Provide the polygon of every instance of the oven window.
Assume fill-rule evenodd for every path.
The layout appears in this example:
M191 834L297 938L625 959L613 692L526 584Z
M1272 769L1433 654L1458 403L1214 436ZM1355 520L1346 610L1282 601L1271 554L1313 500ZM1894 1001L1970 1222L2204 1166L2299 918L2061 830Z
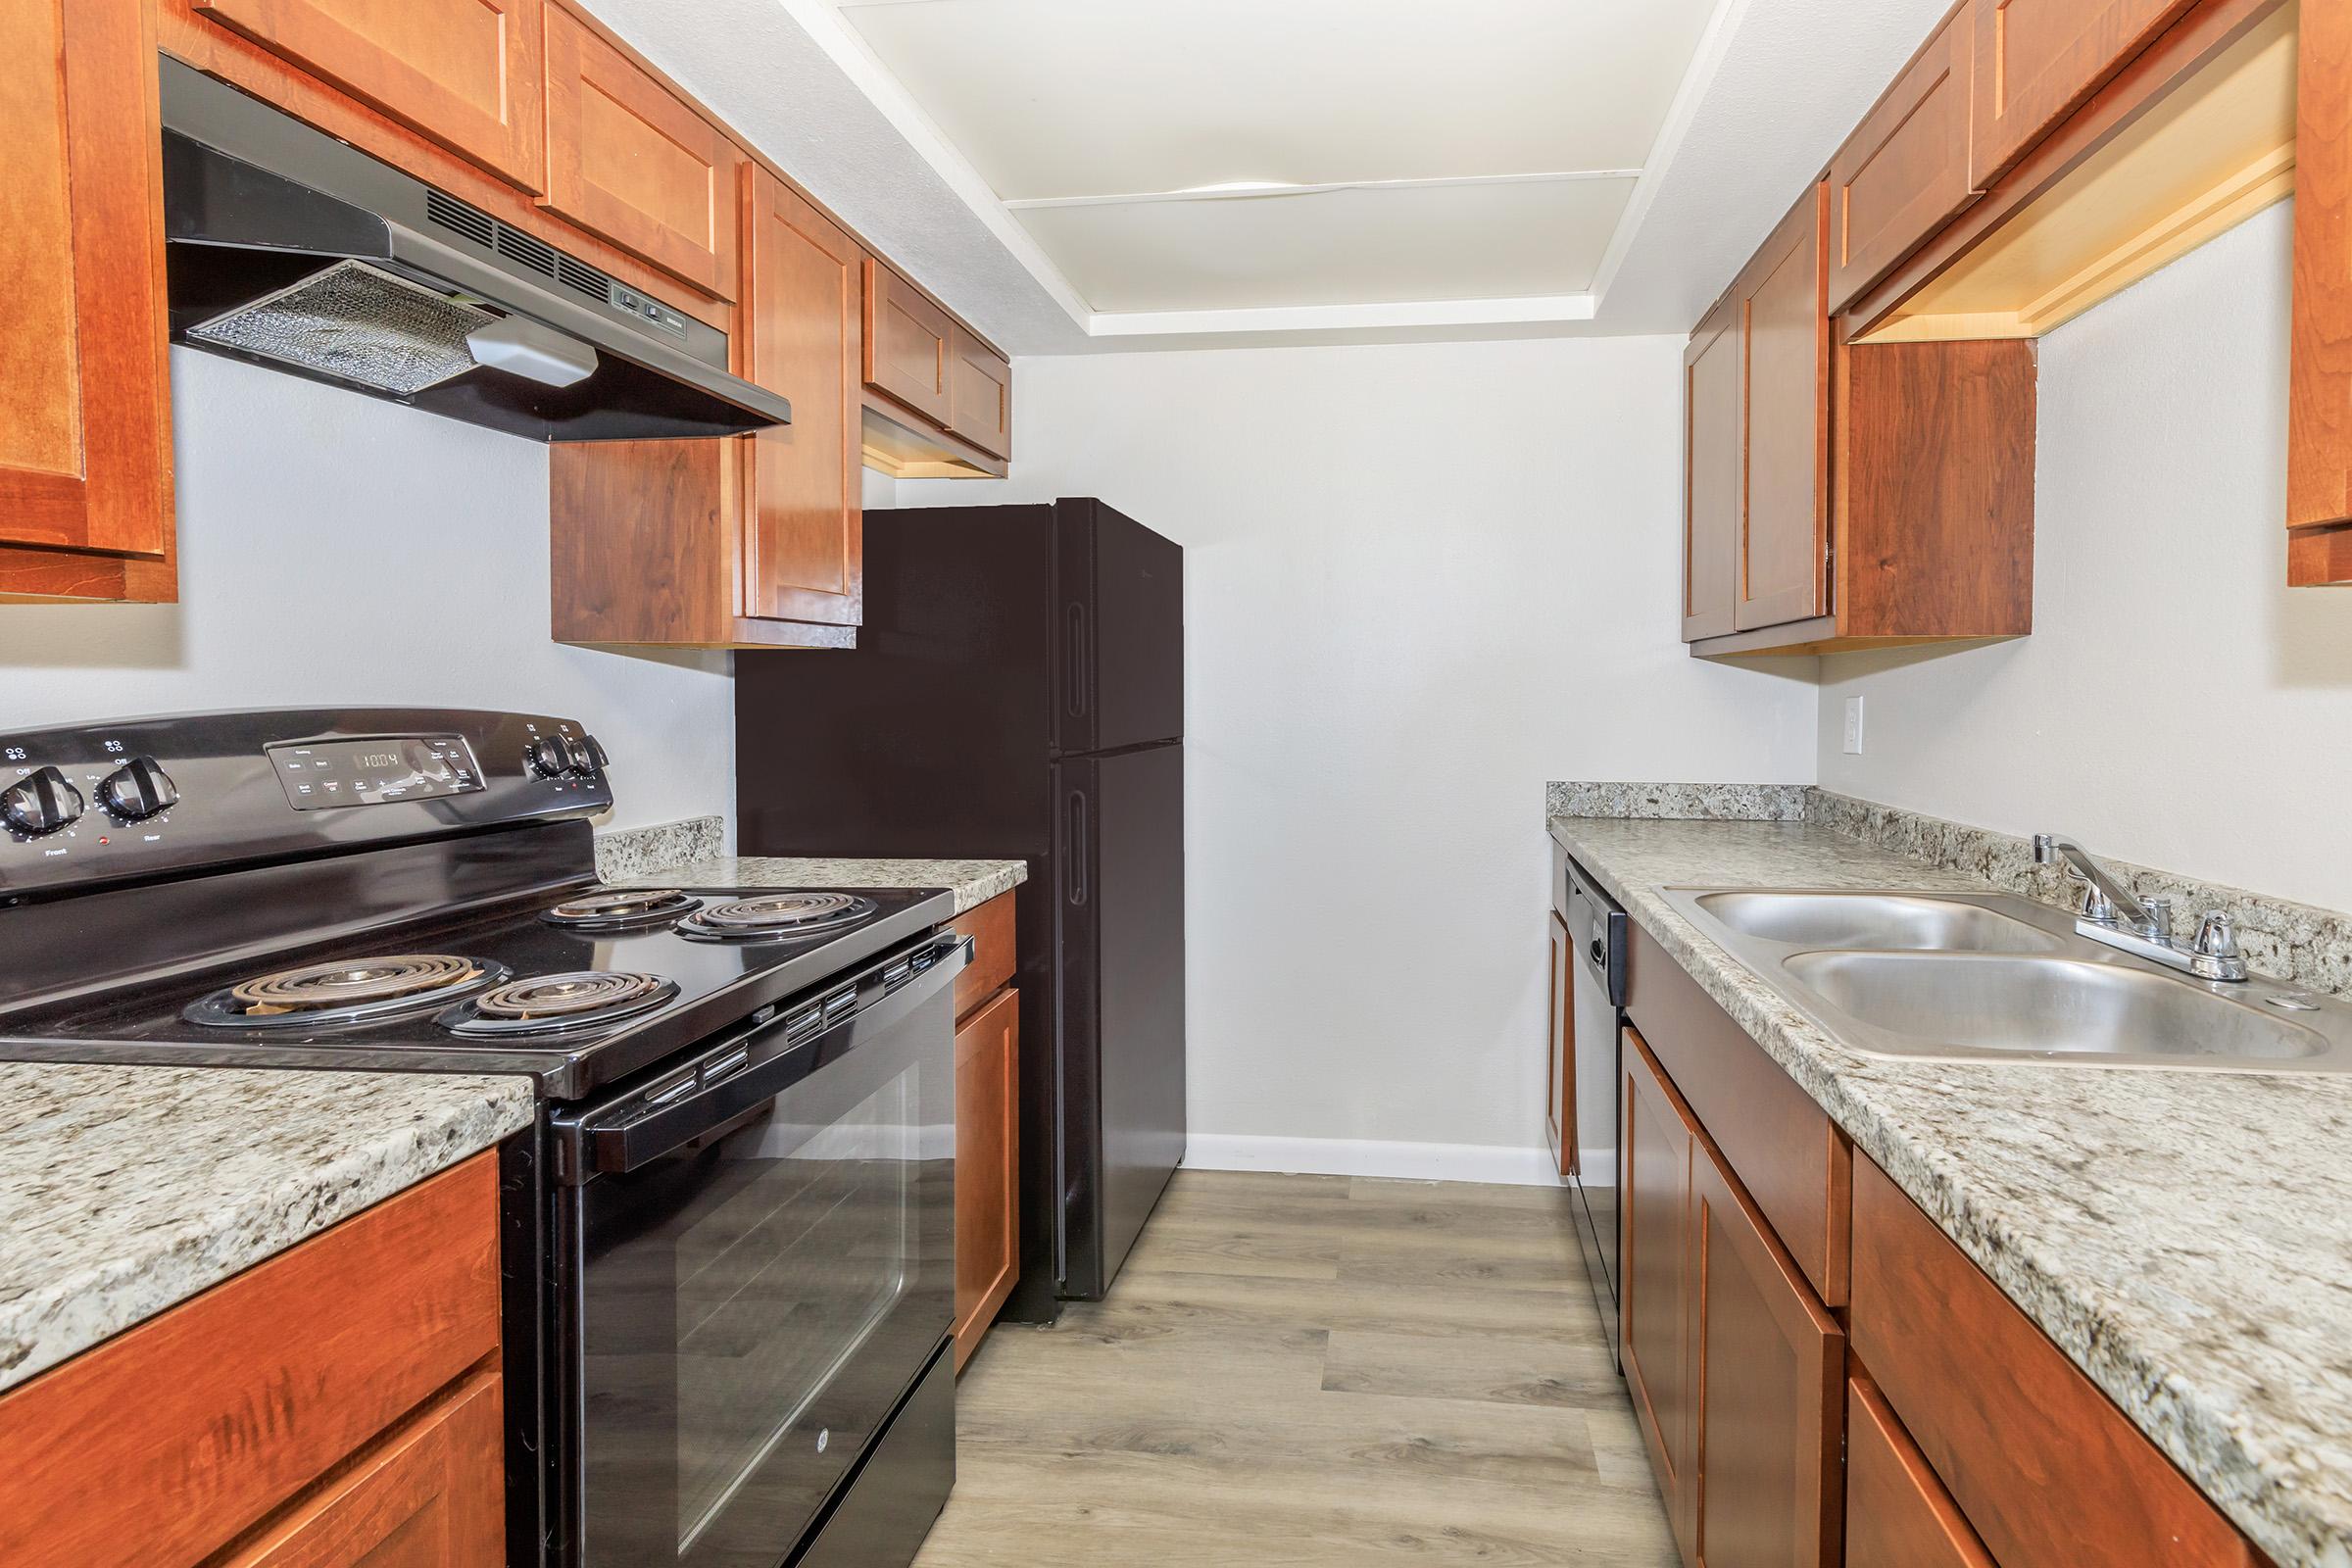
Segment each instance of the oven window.
M835 1376L869 1339L904 1294L917 1263L920 1119L914 1068L909 1067L838 1118L811 1127L778 1116L730 1140L727 1165L701 1211L678 1233L675 1246L678 1550L684 1553L782 1444L826 1437L798 1431Z

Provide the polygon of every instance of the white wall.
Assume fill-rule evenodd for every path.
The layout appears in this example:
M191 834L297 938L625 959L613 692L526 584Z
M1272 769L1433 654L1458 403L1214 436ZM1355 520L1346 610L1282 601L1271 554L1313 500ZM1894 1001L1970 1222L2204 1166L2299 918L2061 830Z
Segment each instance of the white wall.
M172 358L181 571L176 606L0 606L0 728L198 710L375 703L506 708L576 716L603 739L613 760L614 825L635 826L733 808L732 684L724 655L635 657L560 646L550 641L547 459L540 445L178 348Z
M1387 1166L1501 1175L1533 1164L1497 1152L1540 1147L1547 847L1541 821L1544 781L1554 778L1810 780L1815 694L1786 674L1693 662L1675 637L1679 574L1680 340L1636 339L1118 355L1016 363L1017 460L1011 481L903 481L902 505L1097 494L1187 549L1189 1058L1196 1157L1307 1162L1292 1139L1484 1147L1373 1152ZM1308 1152L1328 1170L1365 1152L1326 1144Z
M1822 661L1819 781L1832 789L2015 833L2062 829L2123 859L2337 908L2352 908L2352 821L2341 806L2352 756L2352 594L2285 588L2282 522L2291 215L2280 205L2051 334L2040 343L2034 634L2016 642L1948 655L1854 654ZM1841 754L1844 698L1866 697L1866 752Z

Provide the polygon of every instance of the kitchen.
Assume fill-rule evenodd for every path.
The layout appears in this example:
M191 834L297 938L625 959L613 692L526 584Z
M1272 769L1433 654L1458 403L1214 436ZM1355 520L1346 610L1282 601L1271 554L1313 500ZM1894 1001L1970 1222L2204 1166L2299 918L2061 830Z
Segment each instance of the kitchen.
M2 841L12 1154L0 1166L0 1561L1362 1561L1379 1552L1626 1562L2329 1562L2352 1546L2339 1358L2341 1079L2330 1065L2352 897L2328 819L2352 641L2329 582L2343 525L2341 23L2262 2L1609 6L1139 7L1108 35L1049 1L434 4L435 27L353 4L50 2L12 19L59 41L12 97L10 271L50 291L0 342L15 437L0 621L16 779L54 763L88 814ZM534 409L573 349L672 377L792 422L747 437L552 443L192 346L197 209L172 203L171 128L482 258L338 180L353 149L637 302L729 334L712 362L504 269L456 291L520 330L460 343ZM775 1114L711 1143L712 1203L761 1168L886 1169L914 1257L880 1318L856 1267L769 1302L731 1391L635 1315L685 1258L583 1248L586 1307L566 1305L567 1196L657 1187L591 1159L726 1084L734 1031L775 1005ZM514 979L586 966L711 985L619 1019L608 1054L379 1026L204 1028L185 1011L269 970L436 949L368 935L491 931ZM1062 544L1117 555L1180 546L1180 659L1056 658ZM812 1071L800 1000L847 996L843 1040L929 1041L956 1086L880 1109L855 1052ZM799 889L876 906L807 945L694 940L679 923ZM766 1484L734 1488L660 1431L698 1381ZM1625 956L1596 1029L1564 871L1574 860ZM572 934L539 916L628 884L699 905ZM991 777L1086 782L1081 858L1050 806L983 810ZM304 811L302 784L384 784L385 738L427 746L393 800ZM2019 236L2054 237L2065 285L2004 300ZM1148 718L1063 731L1072 667ZM1903 893L1911 905L1729 903L1711 890ZM1112 574L1073 598L1112 640L1141 615ZM760 1382L815 1371L860 1412L833 1420ZM871 1260L850 1200L807 1233L828 1258ZM1103 1011L1093 974L1138 978L1150 1004ZM2125 895L2084 931L2085 861ZM1161 1197L1084 1200L1183 1160ZM2041 106L2005 122L1991 79Z

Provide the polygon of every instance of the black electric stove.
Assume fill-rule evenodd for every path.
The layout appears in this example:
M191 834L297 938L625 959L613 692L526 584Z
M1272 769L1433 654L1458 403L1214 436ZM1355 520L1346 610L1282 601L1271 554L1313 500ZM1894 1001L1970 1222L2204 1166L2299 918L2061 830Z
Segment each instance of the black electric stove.
M205 714L0 735L0 1059L529 1075L543 1111L501 1149L512 1564L908 1561L953 1479L953 1027L951 987L969 948L944 931L954 898L932 889L608 888L596 881L590 817L612 804L605 748L567 719L484 711L378 709Z

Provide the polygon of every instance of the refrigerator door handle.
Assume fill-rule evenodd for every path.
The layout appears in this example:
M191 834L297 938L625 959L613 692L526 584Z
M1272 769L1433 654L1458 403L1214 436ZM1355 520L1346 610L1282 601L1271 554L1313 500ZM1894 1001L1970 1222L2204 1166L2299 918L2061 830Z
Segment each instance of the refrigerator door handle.
M1064 876L1065 899L1073 906L1085 906L1088 896L1087 838L1087 807L1084 792L1072 790L1067 798L1065 814Z
M1089 707L1086 621L1085 602L1073 600L1066 608L1065 662L1064 681L1066 710L1072 717L1083 717Z

